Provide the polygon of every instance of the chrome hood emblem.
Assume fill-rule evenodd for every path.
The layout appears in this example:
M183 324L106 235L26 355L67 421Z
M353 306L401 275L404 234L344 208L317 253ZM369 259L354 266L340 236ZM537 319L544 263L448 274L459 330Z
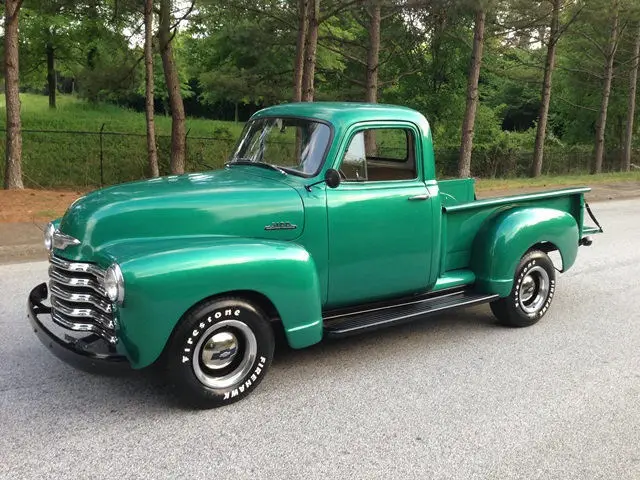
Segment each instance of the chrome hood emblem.
M53 233L53 247L57 249L63 250L70 246L78 245L81 243L79 240L72 237L57 230Z

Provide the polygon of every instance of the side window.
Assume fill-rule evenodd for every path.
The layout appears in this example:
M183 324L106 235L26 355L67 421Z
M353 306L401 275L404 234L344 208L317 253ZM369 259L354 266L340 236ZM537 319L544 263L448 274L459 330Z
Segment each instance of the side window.
M343 158L340 169L345 181L350 182L377 181L409 180L417 178L417 174L415 158L415 142L413 133L410 129L396 128L379 128L360 131L353 137Z

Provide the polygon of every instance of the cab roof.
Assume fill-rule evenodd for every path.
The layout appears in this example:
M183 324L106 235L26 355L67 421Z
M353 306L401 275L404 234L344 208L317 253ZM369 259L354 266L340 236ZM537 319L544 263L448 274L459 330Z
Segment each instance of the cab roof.
M267 107L255 113L251 119L272 116L313 118L326 121L336 126L345 126L358 122L376 120L400 120L409 121L428 130L428 125L424 116L416 110L406 107L394 105L353 102L296 102Z

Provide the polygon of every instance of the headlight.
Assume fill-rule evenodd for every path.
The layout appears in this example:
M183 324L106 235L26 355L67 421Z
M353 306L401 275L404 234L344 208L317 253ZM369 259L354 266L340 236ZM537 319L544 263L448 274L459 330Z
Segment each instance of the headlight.
M55 231L55 226L51 223L49 223L46 227L44 233L44 244L45 248L49 251L51 251L53 247L53 239Z
M120 268L118 264L114 263L106 270L103 282L103 286L107 296L112 301L122 305L124 298L124 279Z

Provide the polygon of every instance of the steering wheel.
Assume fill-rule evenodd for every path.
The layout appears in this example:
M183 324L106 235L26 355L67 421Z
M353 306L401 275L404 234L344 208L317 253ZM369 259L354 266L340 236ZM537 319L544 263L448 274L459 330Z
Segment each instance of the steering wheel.
M347 178L343 171L340 169L338 169L338 171L343 180L346 180Z

